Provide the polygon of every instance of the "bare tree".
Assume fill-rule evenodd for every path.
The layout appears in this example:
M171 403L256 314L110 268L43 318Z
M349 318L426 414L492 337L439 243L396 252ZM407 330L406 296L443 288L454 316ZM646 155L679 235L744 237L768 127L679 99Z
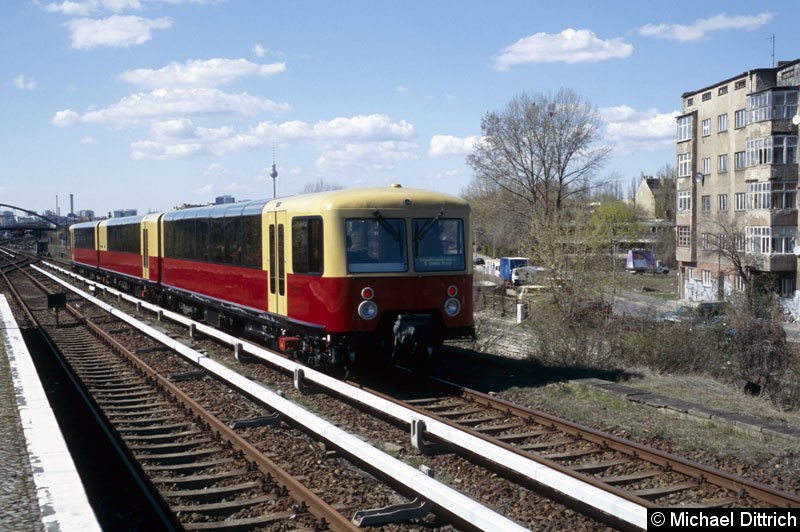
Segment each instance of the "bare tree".
M674 221L674 211L676 203L676 189L677 171L675 167L667 164L659 169L656 175L659 185L654 192L654 198L655 202L654 209L656 218Z
M483 140L468 157L467 161L475 172L475 179L490 181L525 203L530 217L560 209L567 198L584 194L592 185L592 180L610 153L611 148L607 146L594 147L600 132L601 121L598 112L572 90L561 89L554 95L539 94L531 96L524 92L511 99L503 110L490 112L483 117L481 125Z
M327 182L324 178L320 177L315 181L306 184L303 188L299 190L299 194L306 194L318 192L324 192L328 191L344 189L345 187L341 185L334 183Z

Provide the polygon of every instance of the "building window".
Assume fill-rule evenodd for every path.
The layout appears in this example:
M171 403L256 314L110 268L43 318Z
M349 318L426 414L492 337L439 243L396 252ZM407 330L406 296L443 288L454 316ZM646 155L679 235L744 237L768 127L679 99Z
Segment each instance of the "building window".
M745 150L740 152L735 152L734 156L735 160L735 170L742 170L746 168L746 154Z
M748 183L748 208L753 209L796 209L797 182L764 182L760 183Z
M724 85L726 86L719 87L718 91L718 95L723 95L728 93L728 85Z
M753 209L769 209L771 206L771 192L770 183L751 183L747 185L748 204L748 208Z
M719 194L718 197L718 211L720 212L724 212L728 210L728 195L726 194Z
M709 233L702 233L701 236L701 243L702 249L710 249L712 246L712 241L711 237Z
M691 177L691 153L684 153L682 154L678 154L678 177Z
M750 123L754 123L767 120L790 119L797 113L798 91L775 91L769 90L748 96L747 104L749 113L748 119Z
M711 196L709 195L705 195L701 197L701 211L707 213L711 211Z
M682 247L689 247L691 244L691 226L677 226L677 246Z
M735 129L739 129L745 127L746 123L746 109L735 110L734 116L735 114Z
M780 278L780 296L784 298L793 298L795 290L795 278L791 276L785 276Z
M746 210L746 193L735 193L734 195L735 203L734 207L735 211L742 211Z
M740 291L744 291L745 289L745 283L744 278L740 275L733 275L733 285L735 290Z
M693 98L691 97L689 98L687 98L687 107L689 107L693 106Z
M790 226L778 226L774 227L762 226L751 226L746 228L746 246L747 252L757 254L791 254L796 244L797 234L797 228Z
M727 172L728 168L728 155L726 154L722 154L718 156L718 173L723 173Z
M711 133L711 120L709 119L705 119L703 120L702 121L702 136L709 136Z
M735 82L735 90L739 90L740 89L745 88L746 84L746 80L744 79L743 79Z
M678 211L680 212L691 211L691 190L685 190L683 191L678 191L677 199L678 203Z
M749 167L767 164L797 164L797 136L774 136L749 140L746 142L747 152L747 166Z
M718 115L718 133L725 132L728 130L728 115L726 114L720 114L722 115Z
M701 162L702 164L702 173L705 175L710 175L711 171L711 158L703 158Z
M702 270L702 284L705 286L711 286L712 284L712 275L710 270L704 270L706 269Z
M692 245L692 228L687 225L678 225L678 247L687 248Z
M738 252L744 252L746 247L745 244L746 239L743 233L738 234L734 235L734 249Z
M694 278L694 272L695 268L693 267L687 267L686 272L687 272L686 276L688 280L693 280Z
M711 91L708 91L702 94L702 101L706 101L710 100L712 96Z
M689 140L692 138L692 116L690 115L688 116L680 117L677 121L677 142Z

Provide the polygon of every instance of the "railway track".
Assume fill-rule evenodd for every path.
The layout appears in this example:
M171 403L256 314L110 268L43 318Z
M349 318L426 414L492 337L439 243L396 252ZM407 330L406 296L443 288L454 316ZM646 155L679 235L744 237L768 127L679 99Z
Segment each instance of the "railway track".
M520 483L621 528L644 527L647 508L687 504L708 507L727 505L798 506L798 498L669 455L477 393L451 388L437 395L404 403L370 393L366 389L346 390L353 387L340 382L332 382L310 370L305 377L314 386L328 387L331 394L348 397L350 403L379 409L382 416L393 417L396 425L413 427L413 444L423 452L446 450L452 454L459 444L464 450L458 452ZM627 515L609 517L609 507L619 505L619 500L628 503ZM250 354L274 361L255 347ZM528 522L523 511L517 520ZM336 420L337 424L344 426L350 421ZM455 431L462 436L450 438ZM239 355L242 347L233 349Z
M129 333L127 328L95 311L83 315L69 307L57 326L47 308L45 287L21 272L13 274L14 293L25 307L28 320L45 329L50 340L58 349L83 386L104 419L109 423L164 502L178 527L188 530L245 530L286 524L313 529L357 530L347 518L277 465L172 382L203 378L201 374L181 372L165 377L139 359L133 351L114 338L114 334ZM136 348L145 352L160 347L152 345ZM102 328L112 324L110 332Z
M800 508L800 497L718 470L553 416L527 408L475 391L450 385L451 392L434 397L413 399L406 402L410 407L449 426L460 428L500 447L600 488L646 508L693 507L698 508L751 507Z
M63 339L67 351L80 346L74 357L76 372L84 375L105 418L113 422L126 446L184 529L242 529L282 527L337 530L358 528L346 515L362 526L413 518L428 528L507 529L521 528L516 524L430 478L426 474L400 463L357 439L355 448L339 443L345 437L334 426L322 424L327 438L320 438L316 444L305 435L315 430L310 423L299 428L297 417L288 418L249 404L246 398L257 398L261 405L268 403L260 397L271 395L233 372L226 373L197 351L188 356L204 370L165 354L164 347L153 342L143 344L127 320L92 310L88 316L76 317L74 323L65 321L58 329L78 329L81 323L104 329L102 343L128 345L124 366L134 365L160 392L169 391L165 398L120 367L105 365L87 339L68 336ZM197 455L201 466L212 468L213 473L204 473L195 466L179 467L171 462L194 462L187 458ZM279 488L267 481L263 494L253 493L261 477L279 481ZM32 306L51 318L39 293ZM191 495L211 497L217 492L224 501L193 501ZM316 494L324 494L328 509L308 501ZM285 492L290 495L288 510L275 510ZM175 410L187 410L189 419L182 421L169 414ZM245 464L226 465L229 459L244 454ZM269 467L263 466L267 456L277 457ZM281 517L287 520L282 524L264 524ZM208 378L210 367L221 380ZM303 485L288 488L298 477ZM278 460L286 471L282 472L275 465ZM137 362L126 361L130 357L143 359ZM121 397L111 391L119 386ZM433 497L422 497L426 489ZM241 489L245 496L233 495ZM129 426L135 420L140 426Z

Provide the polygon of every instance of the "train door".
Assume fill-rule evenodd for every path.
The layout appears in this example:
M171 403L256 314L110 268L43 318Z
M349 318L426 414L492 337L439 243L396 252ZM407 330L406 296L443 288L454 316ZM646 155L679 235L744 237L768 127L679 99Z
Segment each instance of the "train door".
M268 307L270 312L282 315L287 315L286 290L286 211L276 211L267 213L267 226L269 257L268 261L269 281Z
M150 281L157 282L160 280L160 250L159 225L162 214L148 214L141 220L141 247L142 269L142 278Z

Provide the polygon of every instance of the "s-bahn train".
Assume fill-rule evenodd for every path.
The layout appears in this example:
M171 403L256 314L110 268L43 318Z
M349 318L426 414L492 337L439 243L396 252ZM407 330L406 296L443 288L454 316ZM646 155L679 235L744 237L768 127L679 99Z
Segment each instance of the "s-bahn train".
M207 322L262 341L312 365L348 365L368 359L421 363L447 339L473 338L470 208L465 201L450 195L395 186L384 188L353 189L189 209L74 224L70 229L70 256L74 269Z

